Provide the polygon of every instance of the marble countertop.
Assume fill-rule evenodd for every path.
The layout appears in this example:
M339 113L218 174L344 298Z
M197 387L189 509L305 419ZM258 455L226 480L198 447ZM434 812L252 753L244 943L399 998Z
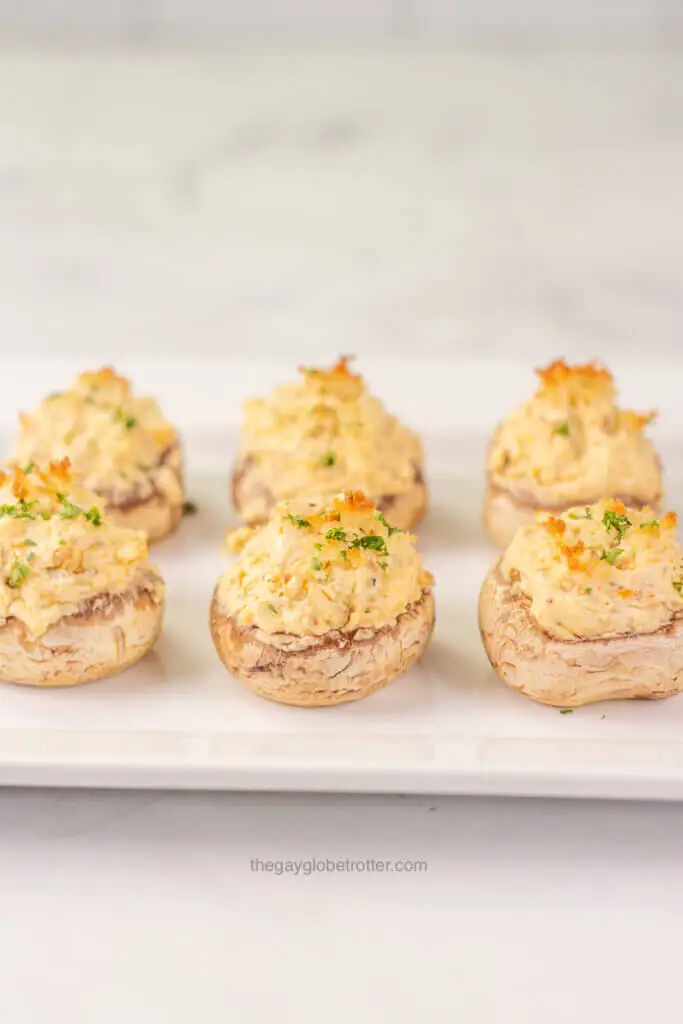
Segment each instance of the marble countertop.
M555 353L609 357L646 350L668 359L680 350L683 249L683 49L539 50L420 50L271 52L126 48L19 49L6 45L0 56L0 354L59 352L98 361L125 354L238 355L246 351L306 360L348 350L362 355L511 355L533 362Z
M238 53L102 49L0 51L0 359L60 357L91 363L136 357L238 356L246 352L298 362L350 350L373 361L392 355L542 361L549 355L671 358L680 353L683 283L683 52L676 50L418 52ZM625 1024L667 1019L679 1001L677 963L681 940L683 823L679 806L533 801L206 794L0 791L0 1004L10 1024L186 1024L248 1024L287 1018L315 1022L460 1020L467 1024L573 1024L597 1020ZM254 874L252 858L282 861L309 858L425 858L429 870L416 874Z
M632 1024L669 1020L680 999L678 980L683 894L680 882L683 824L679 806L529 801L264 795L1 792L0 796L0 987L4 1020L19 1024L182 1024L267 1023L280 1020L409 1024L419 1021L508 1024ZM315 857L321 859L426 858L427 870L418 874L291 874L285 862ZM255 858L283 862L283 874L252 872Z

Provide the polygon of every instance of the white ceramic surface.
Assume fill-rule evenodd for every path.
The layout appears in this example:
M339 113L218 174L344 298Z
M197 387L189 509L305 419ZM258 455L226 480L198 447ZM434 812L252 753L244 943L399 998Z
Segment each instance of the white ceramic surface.
M164 405L183 394L205 422L201 430L179 419L187 444L189 491L201 511L184 522L179 534L154 553L168 581L168 608L164 633L155 651L125 675L85 687L50 692L10 687L0 688L0 784L49 785L515 794L679 799L683 797L683 698L656 703L625 702L595 705L564 715L515 695L496 679L482 651L476 621L478 587L494 554L482 534L480 522L485 434L462 425L470 417L493 424L497 415L532 387L531 373L499 373L487 389L485 368L452 364L435 376L421 364L386 365L375 386L391 407L400 409L424 436L432 507L419 536L426 563L436 576L437 624L432 644L418 667L368 700L330 709L299 710L262 701L227 674L215 655L208 631L208 607L215 580L228 559L220 548L226 525L234 518L228 503L228 478L241 399L252 392L259 364L157 368L153 384ZM664 373L657 380L634 367L622 377L627 392L639 391L644 400L657 383L664 417L660 427L670 501L683 492L676 433L677 384ZM29 375L14 365L17 394L52 389L66 379L66 367L44 366ZM211 376L222 383L222 398L201 383ZM135 378L149 384L146 367L129 364Z

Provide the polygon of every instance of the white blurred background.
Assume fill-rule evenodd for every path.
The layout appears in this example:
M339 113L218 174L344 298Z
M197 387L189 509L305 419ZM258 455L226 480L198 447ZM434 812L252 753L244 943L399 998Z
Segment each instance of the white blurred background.
M341 351L368 357L464 358L535 363L556 356L669 361L683 351L683 7L681 0L462 0L0 0L0 358L66 356L93 364L143 355L182 358L229 356L327 361Z

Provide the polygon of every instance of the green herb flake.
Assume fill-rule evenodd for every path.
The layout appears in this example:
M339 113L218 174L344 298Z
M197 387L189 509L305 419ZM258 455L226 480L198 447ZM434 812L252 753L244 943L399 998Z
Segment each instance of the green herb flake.
M7 516L17 519L36 519L36 514L30 510L35 506L36 502L27 502L22 498L14 505L6 504L0 505L0 517Z
M348 558L348 553L346 550L342 550L341 553L341 555L342 559L347 560Z
M61 493L57 493L57 498L62 507L60 514L61 519L72 519L77 517L83 510L78 506L72 503L68 500L67 496Z
M65 539L61 539L59 542L60 547L61 546L65 546L67 545L67 541Z
M328 451L323 455L321 459L321 463L323 466L330 467L334 466L336 459L336 455L333 451Z
M384 555L388 555L389 553L383 538L378 535L370 534L355 538L351 544L351 548L372 550Z
M651 528L655 528L660 526L660 521L657 519L652 519L640 525L640 529Z
M321 571L323 568L323 564L317 557L312 560L311 567L314 571Z
M389 537L396 533L401 532L400 528L395 527L388 523L384 516L383 512L379 511L375 517L378 521L384 525L388 532Z
M569 422L565 421L558 424L554 429L554 434L567 437L570 433Z
M347 535L345 530L341 528L338 527L329 529L326 533L324 537L328 540L336 540L344 542L347 540Z
M31 551L27 554L27 562L31 563L32 562L33 562L36 556L35 557L35 552Z
M196 515L198 511L198 507L192 500L186 500L183 505L183 515L187 516Z
M26 465L23 471L26 474L30 474L35 467L35 463L32 458Z
M388 562L382 560L379 564L381 568L385 571L386 571L388 566Z
M683 589L683 579L682 579L680 580L673 581L673 584L674 590L675 588L680 595Z
M591 587L587 587L585 591L585 594L589 595L592 594L593 590L593 588Z
M31 570L28 565L24 565L15 560L9 577L6 584L13 589L19 588L30 574Z
M114 419L122 424L126 430L132 430L137 425L138 421L136 417L125 413L121 406L117 406L113 413Z
M279 613L274 605L269 603L268 606L269 610L275 615Z
M298 515L288 514L284 518L288 520L297 527L301 529L306 528L311 529L311 523L306 519Z
M99 509L95 507L91 507L88 511L84 513L85 518L95 526L98 527L104 524L103 523L101 513Z
M600 557L600 560L606 560L610 565L614 565L618 557L623 553L623 549L618 548L609 550L604 549Z
M606 510L603 517L602 522L606 530L614 529L617 534L617 542L619 542L624 534L632 524L626 515L617 513L611 510Z
M562 708L558 710L560 714L564 715L573 713L573 709L571 708Z
M574 520L584 519L591 520L593 519L592 511L588 505L584 509L584 513L583 515L573 512L567 513L567 518Z
M319 552L320 551L321 551L323 546L322 543L317 543L314 545L314 549Z
M23 546L32 547L36 546L36 542L34 540L26 538L23 542Z

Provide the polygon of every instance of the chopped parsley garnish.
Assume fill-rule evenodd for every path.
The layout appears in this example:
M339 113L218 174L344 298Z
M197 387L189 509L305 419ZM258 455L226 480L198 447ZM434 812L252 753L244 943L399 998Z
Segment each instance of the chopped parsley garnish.
M680 580L673 581L673 586L677 591L680 595L683 589L683 579L682 579Z
M195 503L190 500L186 500L183 505L183 515L187 515L187 516L196 514L198 511L198 507Z
M641 524L640 529L651 528L655 528L660 526L660 521L657 519L653 519L648 521Z
M95 507L91 507L88 511L84 513L86 519L91 522L95 526L101 526L102 524L101 511Z
M321 561L315 556L311 564L311 568L315 571L320 571L323 569L323 565Z
M84 511L78 506L70 502L66 496L61 493L57 493L57 499L62 506L62 510L60 513L60 517L64 519L71 519L76 517Z
M36 556L35 557L35 552L31 551L27 554L27 562L31 563L32 562L33 562Z
M572 714L574 709L570 708L561 708L560 710L559 708L559 713L564 715L567 714Z
M619 542L626 531L632 524L626 515L617 513L611 510L606 510L603 517L602 522L606 530L614 529L617 534L617 542Z
M122 423L122 424L126 430L131 430L136 426L138 421L136 417L126 414L120 405L114 409L114 419Z
M58 492L56 496L63 509L60 513L60 518L65 519L73 519L80 515L96 526L102 526L101 510L93 506L87 511L68 500L67 496Z
M23 546L30 546L28 547L36 546L36 542L34 540L26 538L23 542Z
M388 532L390 538L394 533L401 532L400 528L395 527L389 524L386 520L383 513L380 510L375 517L378 521L384 525Z
M35 467L35 463L32 458L26 465L23 471L26 474L30 474Z
M346 550L342 550L341 553L341 555L342 559L347 560L348 558L348 553Z
M0 505L0 518L6 515L16 519L36 519L36 514L31 511L36 502L27 502L21 497L15 505L6 504Z
M347 541L347 535L345 530L339 527L329 529L325 535L326 540L330 540Z
M589 506L586 506L584 510L584 515L580 515L574 512L567 513L567 518L575 520L582 519L592 520L593 516L592 511Z
M351 548L362 549L367 549L372 550L384 555L389 553L383 538L378 535L370 534L354 539L351 544Z
M381 561L379 564L381 568L385 571L386 571L388 564L386 561Z
M565 421L558 424L554 429L554 434L565 436L569 436L570 429L569 428L569 422Z
M28 565L23 565L15 559L10 576L7 581L7 585L12 589L19 588L32 571Z
M321 551L323 546L321 543L317 543L314 545L314 549L317 551Z
M623 553L623 549L618 548L610 550L603 550L599 560L606 560L609 564L614 565L618 557Z
M333 451L328 451L322 456L321 461L322 465L329 467L333 466L336 461L336 455Z
M310 522L306 519L298 515L288 514L284 518L288 519L288 520L301 529L306 528L312 528Z
M271 612L276 615L278 614L277 610L273 604L268 604L268 607Z

